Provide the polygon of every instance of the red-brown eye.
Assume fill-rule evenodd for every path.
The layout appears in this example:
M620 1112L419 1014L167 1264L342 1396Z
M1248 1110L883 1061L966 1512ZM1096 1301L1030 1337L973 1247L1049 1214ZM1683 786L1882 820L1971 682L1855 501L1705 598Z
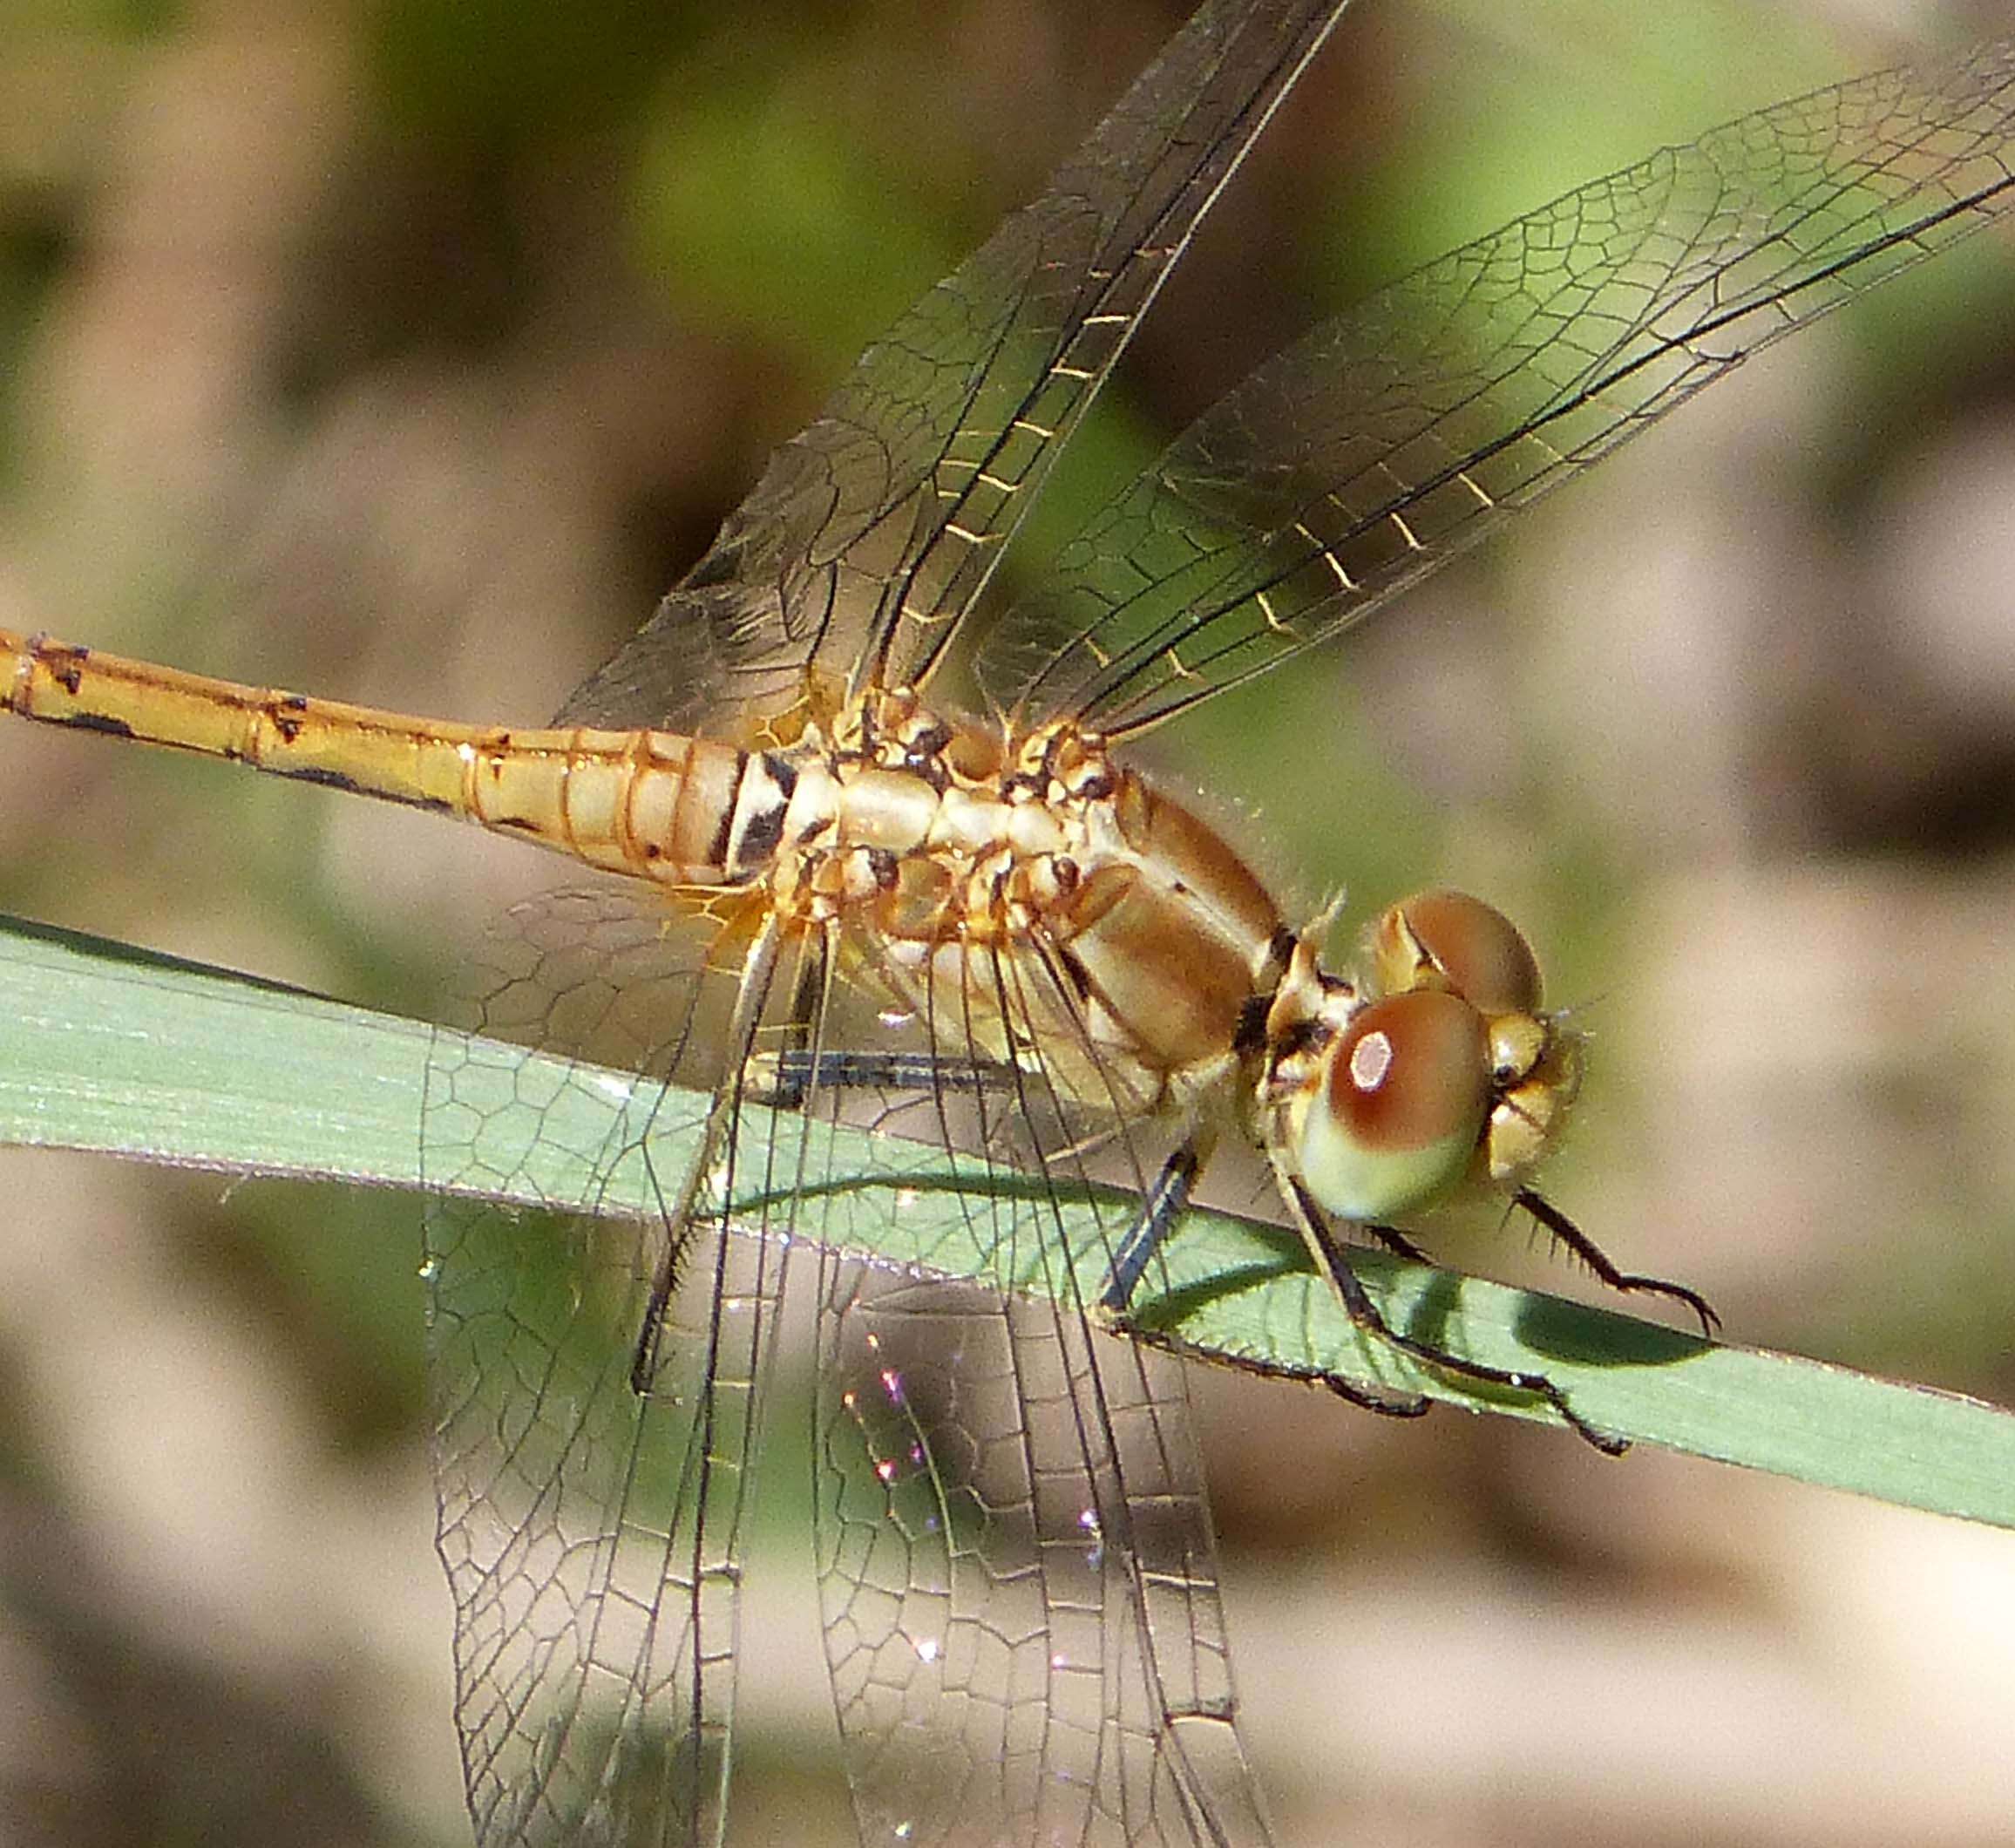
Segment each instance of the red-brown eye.
M1456 995L1424 988L1371 1003L1360 1010L1330 1050L1322 1092L1312 1100L1302 1121L1297 1157L1302 1179L1322 1206L1342 1218L1381 1221L1428 1205L1464 1178L1486 1127L1491 1100L1489 1036L1481 1015Z
M1485 1016L1538 1012L1542 999L1542 979L1537 959L1523 934L1500 911L1465 893L1445 890L1422 893L1386 910L1374 930L1373 948L1379 992L1394 995L1422 989L1442 989L1462 996Z

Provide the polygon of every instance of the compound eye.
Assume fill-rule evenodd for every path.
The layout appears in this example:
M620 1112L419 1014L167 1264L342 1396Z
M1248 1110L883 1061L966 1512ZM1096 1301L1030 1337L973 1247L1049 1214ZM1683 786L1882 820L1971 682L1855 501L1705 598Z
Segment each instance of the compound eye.
M1374 928L1372 946L1380 993L1395 995L1424 989L1442 989L1464 998L1483 1015L1537 1014L1542 1002L1542 979L1537 959L1523 934L1500 911L1466 893L1444 890L1422 893L1387 909Z
M1489 1040L1483 1018L1462 997L1425 988L1375 1002L1360 1009L1330 1048L1321 1091L1307 1105L1298 1152L1301 1179L1326 1209L1346 1219L1381 1222L1430 1204L1465 1177L1485 1131L1492 1103Z

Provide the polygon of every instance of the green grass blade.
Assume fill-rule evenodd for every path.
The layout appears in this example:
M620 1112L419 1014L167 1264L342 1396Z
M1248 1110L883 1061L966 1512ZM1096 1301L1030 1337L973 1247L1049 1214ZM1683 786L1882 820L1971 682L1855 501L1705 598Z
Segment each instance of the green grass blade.
M429 1059L445 1030L116 944L12 921L0 927L0 1140L243 1172L413 1188L420 1184L419 1127ZM1632 1318L1366 1253L1359 1267L1393 1325L1497 1367L1544 1372L1591 1423L1618 1436L1921 1508L2015 1527L2015 1415L1981 1403L1791 1356L1723 1346ZM1529 1396L1485 1395L1432 1376L1354 1331L1282 1228L1199 1211L1170 1245L1161 1295L1142 1307L1143 1320L1197 1358L1431 1396L1470 1408L1551 1420ZM493 1195L512 1204L647 1213L655 1198L641 1158L605 1170L580 1152L627 1145L626 1123L652 1123L651 1165L661 1178L692 1155L704 1099L459 1036L458 1085L483 1112L486 1166L514 1179ZM820 1126L807 1171L849 1177L824 1190L821 1221L854 1254L1040 1294L1059 1274L1096 1289L1104 1244L1096 1196L1066 1192L1060 1205L1073 1267L1038 1264L1016 1273L976 1236L947 1158L927 1145L852 1128ZM994 1191L1034 1199L1034 1186L1012 1182ZM1327 1396L1306 1402L1313 1416L1332 1415Z

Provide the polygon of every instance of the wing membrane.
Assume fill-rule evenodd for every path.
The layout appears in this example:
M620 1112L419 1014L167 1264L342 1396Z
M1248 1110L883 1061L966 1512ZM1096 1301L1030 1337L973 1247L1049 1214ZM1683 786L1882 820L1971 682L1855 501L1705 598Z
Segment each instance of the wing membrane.
M1072 996L1034 948L941 974L922 1009L941 1077L936 1090L906 1104L950 1168L957 1220L937 1260L926 1251L919 1276L846 1263L845 1221L829 1212L820 1235L828 1281L820 1345L818 1550L833 1684L863 1838L938 1843L1263 1843L1265 1825L1238 1742L1211 1525L1180 1369L1147 1349L1094 1334L1083 1315L1138 1206L1132 1194L1109 1195L1068 1233L1053 1189L1087 1200L1094 1157L1135 1191L1158 1158L1147 1136L1109 1130L1119 1094L1088 1097L1082 1076L1098 1059ZM1058 1048L1078 1076L1067 1088L1041 1047ZM1083 1137L1087 1118L1109 1129L1097 1145Z
M554 1201L556 1217L512 1218L476 1202L438 1199L427 1222L440 1545L457 1604L458 1707L472 1813L482 1848L542 1841L690 1845L716 1839L725 1808L742 1542L784 1249L769 1238L724 1235L717 1202L735 1186L738 1158L762 1168L777 1152L738 1149L729 1135L714 1191L682 1202L682 1172L661 1177L663 1214L651 1223L567 1216L593 1198ZM564 1044L690 1086L723 1061L722 1023L732 986L693 941L667 938L664 918L616 894L580 893L520 907L502 934L477 1010L484 1032ZM524 1096L527 1069L505 1044L454 1040L430 1067L424 1150L436 1184L478 1192L513 1168L523 1104L545 1106L543 1138L556 1133L562 1098ZM699 1127L702 1105L691 1122L628 1121L608 1144L577 1152L590 1190L616 1161L647 1159L653 1136ZM659 1301L673 1236L687 1245L669 1297Z
M1211 0L1177 34L1035 203L1008 217L986 244L866 350L817 421L772 456L758 484L689 577L666 597L651 622L568 700L559 724L756 728L809 701L816 710L839 687L919 680L979 594L1054 458L1104 378L1207 208L1342 9L1343 0Z
M1116 737L1137 733L1345 628L1773 341L2000 215L2015 201L2008 152L2015 121L2015 45L2004 41L1939 72L1889 71L1774 106L1578 190L1404 279L1264 365L1217 404L1065 549L1053 590L1001 623L980 663L983 682L1027 718L1074 712Z
M824 1362L835 1377L859 1381L851 1403L828 1398L819 1428L821 1559L834 1679L863 1838L941 1844L1263 1842L1265 1834L1238 1739L1208 1520L1178 1369L1164 1357L1089 1335L1080 1320L1046 1303L1000 1299L972 1287L846 1267L837 1291Z

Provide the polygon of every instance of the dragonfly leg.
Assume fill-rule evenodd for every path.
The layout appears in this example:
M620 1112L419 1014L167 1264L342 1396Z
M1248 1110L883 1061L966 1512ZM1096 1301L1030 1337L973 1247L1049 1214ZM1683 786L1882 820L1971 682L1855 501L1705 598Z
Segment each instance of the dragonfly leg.
M648 1396L656 1377L665 1314L678 1284L680 1267L689 1243L694 1212L704 1180L712 1169L722 1137L745 1098L744 1077L775 972L784 934L780 919L772 912L753 938L744 960L726 1036L729 1053L704 1124L701 1143L663 1222L663 1240L639 1331L630 1375L632 1389L639 1397Z
M1396 1227L1371 1222L1362 1222L1359 1227L1366 1235L1400 1258L1416 1264L1431 1265L1434 1260L1425 1250Z
M743 1100L778 1110L800 1110L808 1093L820 1084L816 1073L824 1056L811 1051L814 1023L819 1019L828 985L828 947L824 932L813 934L799 966L788 1014L778 1030L779 1043L774 1051L755 1051L753 1036L743 1056L744 1061Z
M1580 1260L1602 1283L1621 1294L1641 1293L1663 1295L1690 1308L1699 1320L1704 1335L1712 1340L1720 1327L1720 1318L1703 1296L1687 1287L1640 1274L1622 1272L1574 1222L1532 1188L1520 1188L1513 1196L1513 1205L1522 1208L1558 1243Z
M1296 1178L1282 1175L1299 1227L1318 1267L1327 1278L1354 1326L1435 1370L1477 1383L1540 1396L1577 1433L1605 1454L1621 1454L1628 1444L1590 1423L1575 1410L1564 1392L1545 1374L1498 1367L1464 1356L1395 1329L1371 1299L1350 1264L1347 1250L1329 1228L1325 1214ZM1359 1389L1331 1382L1344 1396L1360 1403Z
M1108 1281L1096 1304L1096 1314L1111 1331L1137 1337L1179 1354L1192 1353L1177 1336L1161 1329L1141 1329L1131 1321L1131 1299L1152 1258L1185 1210L1205 1156L1196 1138L1189 1138L1173 1152L1142 1200L1141 1210L1115 1253ZM1364 1409L1384 1416L1413 1417L1426 1414L1432 1403L1423 1395L1381 1394L1328 1374L1317 1375L1266 1362L1224 1354L1204 1356L1266 1377L1287 1377L1320 1383L1335 1394Z
M1099 1294L1096 1308L1114 1327L1123 1327L1130 1314L1133 1294L1150 1262L1187 1207L1205 1155L1199 1137L1194 1132L1170 1153L1154 1183L1143 1196L1138 1213L1114 1253L1106 1282Z
M830 949L823 933L799 971L789 1017L777 1050L756 1055L750 1061L750 1098L768 1106L785 1110L800 1109L810 1092L824 1089L928 1092L978 1090L994 1080L987 1075L994 1070L967 1060L933 1054L878 1050L855 1050L814 1044L813 1023L821 1018L829 988Z
M831 1088L926 1092L990 1089L1006 1083L1004 1069L932 1054L823 1049L815 1054L806 1048L789 1048L768 1059L755 1062L773 1081L762 1093L761 1101L782 1108L797 1108L808 1090Z

